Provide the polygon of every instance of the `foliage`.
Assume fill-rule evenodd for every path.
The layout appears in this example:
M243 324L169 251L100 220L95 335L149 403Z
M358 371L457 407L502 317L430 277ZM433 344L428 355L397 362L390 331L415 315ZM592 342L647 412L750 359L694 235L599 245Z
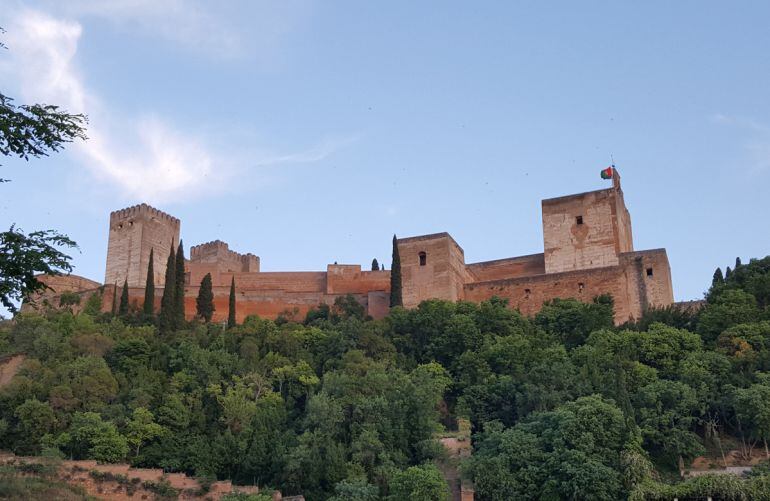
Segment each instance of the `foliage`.
M196 305L197 315L207 323L211 321L215 309L213 301L212 281L211 274L207 273L202 279L200 284L198 297L196 299Z
M390 307L403 306L402 289L402 282L400 258L396 235L394 234L392 244L392 257L390 281L391 288L390 297Z
M163 295L161 301L161 306L159 318L159 328L162 333L167 333L174 329L176 317L175 313L177 285L176 278L176 255L172 244L167 261L165 274Z
M175 329L180 329L184 326L185 318L185 263L183 243L181 239L175 257L175 285L173 307L173 324Z
M155 291L154 278L154 248L152 248L150 253L146 278L145 292L143 306L143 313L146 319L151 319L154 314Z
M707 305L696 315L672 310L648 311L640 321L614 327L611 302L605 297L587 305L573 300L552 301L534 318L525 317L497 297L481 303L427 300L414 309L394 308L386 319L372 320L354 297L340 296L333 305L318 305L300 324L287 317L279 322L252 316L226 330L203 322L191 322L184 331L171 328L159 336L157 327L99 312L98 294L90 312L48 311L43 315L23 314L0 324L0 351L27 355L19 373L0 390L0 440L6 448L23 453L117 461L280 489L285 495L304 494L308 500L445 499L446 484L432 463L442 455L435 436L466 418L471 425L473 454L462 466L463 474L475 483L477 499L690 499L706 496L729 499L761 499L770 484L770 475L759 470L749 479L707 477L667 483L659 480L704 451L738 439L746 454L770 436L770 326L766 307L758 301L763 267L741 263L724 283L710 289Z
M228 309L228 314L227 327L232 328L237 325L236 318L236 307L235 284L234 275L231 281L231 285L229 294Z
M71 272L70 256L62 252L60 248L76 248L76 243L66 236L52 230L37 231L27 234L12 225L8 231L0 232L0 304L13 313L18 312L16 304L24 300L30 300L32 294L49 288L37 278L37 274L58 275Z

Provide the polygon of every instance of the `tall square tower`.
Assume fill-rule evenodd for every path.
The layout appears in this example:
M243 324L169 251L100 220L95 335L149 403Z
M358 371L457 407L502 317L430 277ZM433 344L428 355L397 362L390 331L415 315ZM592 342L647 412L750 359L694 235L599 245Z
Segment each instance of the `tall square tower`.
M164 284L167 259L173 246L178 245L180 233L180 220L145 204L111 212L105 280L105 284L121 286L126 278L129 287L145 287L150 251L154 249L154 282L156 286Z
M625 205L622 192L618 182L613 188L543 200L542 207L545 270L546 274L619 265L619 254L633 251L633 242L630 215Z

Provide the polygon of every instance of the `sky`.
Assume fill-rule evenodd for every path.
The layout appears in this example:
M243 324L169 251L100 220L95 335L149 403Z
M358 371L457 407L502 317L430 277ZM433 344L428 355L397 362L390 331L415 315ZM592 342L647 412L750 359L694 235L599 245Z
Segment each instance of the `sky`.
M65 151L29 161L0 157L0 176L13 181L0 185L0 228L15 224L26 231L54 228L78 241L73 273L103 282L110 211L146 202L181 219L185 247L221 238L238 252L259 254L263 271L325 270L330 262L369 265L373 257L389 266L392 234L402 237L448 231L465 250L466 263L543 252L540 199L609 187L598 175L614 158L632 219L635 249L667 248L677 301L701 298L716 267L770 254L770 29L770 3L763 1L595 1L383 2L290 0L209 2L192 0L36 1L2 0L2 40L9 49L0 51L0 91L21 103L44 102L89 115L88 140L68 145Z

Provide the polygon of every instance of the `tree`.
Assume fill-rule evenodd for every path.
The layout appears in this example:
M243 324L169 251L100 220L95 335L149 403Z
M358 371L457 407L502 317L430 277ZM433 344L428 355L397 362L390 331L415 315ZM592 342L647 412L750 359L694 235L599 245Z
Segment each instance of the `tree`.
M228 312L228 316L227 327L231 328L236 326L236 303L235 286L234 275L231 281L231 285L229 297Z
M127 281L127 278L126 278L123 285L119 304L118 315L125 318L128 314L129 306L129 293Z
M154 314L154 300L155 296L154 275L154 248L151 248L149 259L146 281L144 301L143 308L143 312L146 318L151 318Z
M214 312L215 308L213 301L212 281L211 274L207 273L200 282L199 293L196 302L197 315L204 319L206 323L210 322Z
M30 294L49 288L36 278L36 274L58 275L72 270L69 256L61 252L58 247L76 248L76 244L66 236L52 230L37 231L26 235L12 224L9 231L0 233L0 303L12 313L17 311L16 303L28 298ZM79 139L86 140L85 127L87 116L80 114L70 114L53 105L38 104L28 105L14 105L13 99L0 93L0 153L4 156L14 156L27 160L31 157L38 158L60 150L67 143ZM0 177L0 183L8 181Z
M725 280L729 280L731 278L732 272L731 268L728 266L727 266L725 271L725 275L724 276Z
M17 313L16 303L25 300L32 301L31 294L49 289L47 285L37 278L37 274L56 275L72 272L70 257L59 250L60 247L77 248L76 244L66 236L52 230L37 231L26 235L12 224L9 231L0 233L0 303L12 313ZM0 126L0 139L4 133Z
M172 243L167 263L165 275L163 295L161 301L161 308L159 321L159 325L161 332L168 332L173 330L175 318L174 313L174 309L176 302L175 296L176 290L176 274L175 255L174 248Z
M132 419L126 424L126 437L129 444L135 447L135 455L138 456L142 444L160 437L167 431L160 425L155 423L153 414L148 410L142 407L137 407L133 412Z
M185 261L182 241L180 241L175 258L175 282L176 282L174 298L174 319L173 323L175 328L179 329L183 327L185 320Z
M379 265L378 261L375 257L372 261L371 270L374 271L379 271L380 268Z
M735 265L734 269L737 270L742 265L740 257L736 257Z
M390 278L391 282L390 305L392 307L403 305L402 291L402 283L400 259L396 236L394 233L393 240L393 248L392 255L391 276Z
M721 268L718 267L715 271L713 275L712 282L712 287L716 286L720 284L724 283L724 279L723 274Z
M421 464L423 465L409 467L405 470L396 472L393 476L390 482L390 495L389 499L393 501L445 501L449 499L449 493L448 486L439 469L434 464Z

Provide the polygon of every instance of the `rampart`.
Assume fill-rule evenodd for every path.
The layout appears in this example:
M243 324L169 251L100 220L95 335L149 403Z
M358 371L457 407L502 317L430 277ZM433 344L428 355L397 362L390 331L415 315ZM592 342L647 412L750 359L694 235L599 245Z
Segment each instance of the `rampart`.
M401 265L403 306L411 308L428 299L481 301L497 296L508 299L510 306L528 314L535 314L546 300L572 297L586 302L601 294L611 294L615 302L615 319L618 323L639 317L646 308L670 305L674 301L670 270L665 250L634 251L630 214L626 207L617 171L611 188L542 200L543 253L466 264L464 249L447 232L397 239ZM390 271L366 271L356 264L329 264L325 271L262 272L259 256L250 253L242 254L230 249L226 242L216 240L191 247L189 260L185 262L185 305L188 318L193 318L200 283L205 275L211 274L215 308L214 321L225 321L227 314L231 281L236 283L236 320L241 321L250 314L274 319L280 315L300 319L312 308L322 303L332 305L338 297L351 294L373 318L381 318L389 312ZM123 280L128 279L129 301L137 309L142 305L149 254L153 249L157 308L162 294L166 258L174 243L179 241L180 220L144 204L113 212L110 216L110 232L103 309L110 309L122 291ZM68 278L72 283L73 288L80 287L77 278ZM81 278L85 287L99 285Z

